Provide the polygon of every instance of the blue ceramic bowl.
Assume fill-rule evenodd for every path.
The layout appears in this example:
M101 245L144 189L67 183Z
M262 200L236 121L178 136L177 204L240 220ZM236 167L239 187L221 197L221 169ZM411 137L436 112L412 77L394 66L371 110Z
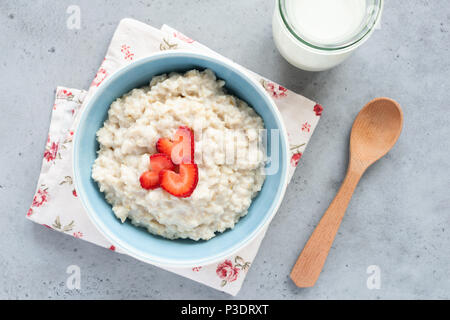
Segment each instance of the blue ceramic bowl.
M158 53L132 63L116 72L100 86L85 108L81 116L74 140L73 159L74 178L77 191L87 213L98 230L114 245L136 258L157 265L171 267L189 267L203 265L218 261L233 254L256 237L270 221L280 205L287 185L288 149L287 135L280 114L272 100L260 84L251 79L234 64L203 55L179 51ZM114 215L111 207L106 201L97 184L91 177L91 170L99 147L96 138L96 131L102 127L111 103L117 98L135 88L147 85L153 76L174 71L184 72L195 68L200 69L209 68L215 72L218 78L225 80L227 89L232 93L248 103L263 118L266 129L279 129L279 168L276 174L268 175L261 191L253 201L247 215L238 222L235 227L207 241L177 240L170 240L148 233L145 229L136 227L128 222L122 223Z

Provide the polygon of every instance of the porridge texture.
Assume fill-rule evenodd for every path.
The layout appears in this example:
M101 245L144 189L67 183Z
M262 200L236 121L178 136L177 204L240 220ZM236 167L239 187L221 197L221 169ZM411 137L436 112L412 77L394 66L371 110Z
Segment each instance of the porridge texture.
M264 127L263 119L243 101L227 93L224 88L224 81L216 79L215 74L209 70L202 71L192 70L184 74L174 73L154 77L149 86L132 90L112 103L108 113L108 117L103 126L97 133L97 139L100 145L97 158L93 166L92 176L111 205L116 216L123 222L128 218L134 225L146 228L151 233L171 239L188 238L195 240L207 240L235 225L241 217L245 216L252 200L260 190L264 182L264 156L260 132ZM195 149L195 160L198 165L198 184L191 196L187 198L178 198L159 188L152 190L144 190L139 183L139 176L149 168L149 156L156 153L155 145L160 137L171 137L181 125L194 129Z

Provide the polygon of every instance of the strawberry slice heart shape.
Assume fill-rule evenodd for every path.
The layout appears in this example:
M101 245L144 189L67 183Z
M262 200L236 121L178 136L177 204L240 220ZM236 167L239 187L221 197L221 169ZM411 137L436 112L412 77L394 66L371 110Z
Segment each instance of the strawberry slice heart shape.
M184 126L180 126L176 132L173 139L165 138L160 138L157 142L156 147L159 153L163 153L169 156L173 163L177 165L182 163L193 164L194 162L194 135L193 130L188 127Z
M198 168L196 164L190 163L181 163L178 167L178 173L170 170L164 170L160 171L160 184L163 189L169 193L177 197L183 198L188 197L192 194L196 187L198 182Z

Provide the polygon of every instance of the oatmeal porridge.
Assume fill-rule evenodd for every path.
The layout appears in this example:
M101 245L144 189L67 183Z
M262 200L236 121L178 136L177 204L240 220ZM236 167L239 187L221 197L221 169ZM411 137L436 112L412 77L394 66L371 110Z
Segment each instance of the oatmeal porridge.
M247 213L252 200L261 189L265 179L264 170L264 153L259 132L264 129L263 119L247 103L226 92L224 81L218 80L212 71L191 70L184 74L174 73L154 77L148 86L132 90L112 103L108 112L108 117L103 126L96 134L100 147L92 171L92 176L112 207L114 213L123 223L128 218L134 225L146 228L151 233L171 239L184 238L207 240L232 227ZM187 148L183 147L178 160L174 158L172 148L187 143Z

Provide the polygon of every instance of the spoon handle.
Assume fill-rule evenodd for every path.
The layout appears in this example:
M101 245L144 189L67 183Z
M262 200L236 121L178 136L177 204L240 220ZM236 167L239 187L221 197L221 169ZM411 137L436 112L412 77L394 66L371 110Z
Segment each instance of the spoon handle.
M298 287L312 287L318 279L332 244L348 205L354 191L363 173L363 172L354 171L349 169L343 182L337 194L317 226L310 238L306 244L290 274L291 278Z

